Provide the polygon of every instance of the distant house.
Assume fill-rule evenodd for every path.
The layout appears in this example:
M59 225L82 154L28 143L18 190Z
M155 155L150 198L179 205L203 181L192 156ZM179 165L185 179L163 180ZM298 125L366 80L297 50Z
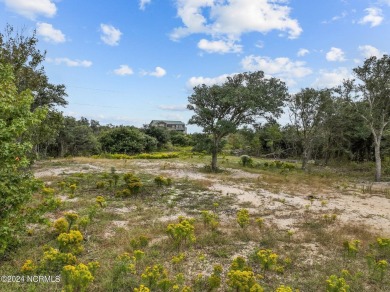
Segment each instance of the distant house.
M186 128L184 123L180 121L176 121L158 120L152 120L150 124L148 125L151 127L163 127L168 129L169 130L177 131L181 132L186 133Z

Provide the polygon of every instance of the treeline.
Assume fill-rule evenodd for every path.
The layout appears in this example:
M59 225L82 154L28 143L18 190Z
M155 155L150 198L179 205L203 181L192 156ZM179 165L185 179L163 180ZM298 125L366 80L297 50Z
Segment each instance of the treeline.
M136 154L146 152L173 150L173 147L188 146L195 152L211 153L212 143L210 136L206 134L186 134L161 128L144 126L143 128L128 126L101 125L98 121L84 118L78 119L72 117L64 116L55 138L36 145L36 155L41 158L75 156L85 156L108 153ZM371 133L360 116L344 105L342 110L337 110L335 114L329 115L329 120L324 120L313 133L313 139L311 159L324 165L332 161L352 161L361 162L374 160L373 138ZM246 126L229 135L224 139L220 150L228 154L239 155L245 154L257 157L265 157L277 159L298 159L302 156L304 149L304 141L293 124L281 125L273 118L264 123L251 126ZM383 140L382 151L384 156L389 155L390 147L388 140L389 133L386 132Z
M42 158L51 157L81 156L94 155L104 153L136 154L145 152L149 152L165 150L171 150L173 146L187 146L192 145L191 136L180 132L170 131L164 128L150 127L146 126L140 129L132 126L127 126L101 125L97 120L82 118L77 120L73 117L66 116L61 119L55 138L50 140L44 141L37 145L36 144L34 156Z
M321 90L306 88L295 94L290 94L285 83L275 78L265 79L263 72L244 73L228 78L225 84L208 86L204 85L193 88L194 92L188 99L188 108L196 114L188 121L203 128L204 134L187 135L177 132L159 128L101 125L97 121L63 116L59 108L67 105L66 85L57 85L50 83L42 65L45 59L45 53L37 49L37 35L26 36L14 31L13 27L7 26L4 33L0 33L0 64L11 66L15 85L18 92L30 91L33 97L31 112L44 109L47 113L42 123L30 127L28 132L16 139L32 142L33 148L30 156L34 159L49 157L58 157L100 154L105 152L132 154L170 149L174 146L192 146L194 151L204 151L211 153L216 167L216 153L223 151L233 151L233 153L276 158L300 158L304 169L309 160L315 160L327 165L331 160L344 161L376 161L377 175L376 179L380 180L381 159L386 158L390 150L388 139L388 125L390 121L390 57L385 55L381 58L371 57L361 66L352 70L357 81L347 79L341 87ZM282 111L289 111L290 123L281 126L276 120ZM266 122L258 123L258 116L266 117Z

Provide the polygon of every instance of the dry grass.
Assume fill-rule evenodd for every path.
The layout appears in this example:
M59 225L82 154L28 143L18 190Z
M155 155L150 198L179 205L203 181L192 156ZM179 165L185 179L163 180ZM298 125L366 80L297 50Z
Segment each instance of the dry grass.
M360 190L359 186L344 177L340 177L327 173L307 173L299 171L284 173L277 170L245 169L239 166L236 158L226 158L223 166L232 168L220 174L208 174L200 171L202 158L175 159L168 161L129 161L81 158L41 161L34 166L34 172L48 174L40 177L54 188L57 196L65 199L59 209L45 216L53 222L69 210L77 212L80 217L87 215L97 196L102 195L107 199L107 207L98 210L84 234L84 252L77 258L81 262L99 261L101 266L89 291L131 291L134 284L128 277L116 283L113 279L120 274L115 268L117 256L125 252L132 254L134 250L130 242L140 236L147 236L149 244L142 248L145 254L134 281L140 284L140 275L145 267L161 262L174 275L180 272L185 274L186 285L193 285L198 273L209 274L216 263L223 265L223 283L233 258L237 256L245 257L256 273L265 276L260 282L266 291L273 291L281 284L288 285L301 291L325 291L326 280L331 274L340 275L342 269L347 269L352 274L361 273L360 277L345 279L354 291L390 291L389 271L381 282L373 276L366 263L366 255L375 251L374 246L377 237L381 235L372 226L341 219L354 210L335 209L341 199L347 200ZM0 263L0 274L18 274L26 258L38 262L43 254L42 246L46 244L55 247L56 241L51 227L40 225L32 235L21 239L23 243L8 260ZM114 195L121 186L98 189L95 184L99 181L108 181L112 167L120 174L132 172L138 175L144 184L144 190L136 196L129 198L121 198ZM168 238L165 231L168 224L177 222L178 215L194 218L196 243L186 244L179 248ZM271 249L278 254L283 273L272 271L265 272L260 269L255 253L260 249ZM10 291L28 288L32 291L61 291L62 285L37 284L21 285L7 283L1 291ZM202 222L200 210L208 210L218 215L219 227L214 231ZM242 230L236 222L236 211L246 207L250 212L250 225ZM361 243L357 257L346 257L343 242L360 239ZM78 184L74 200L68 200L69 190L61 191L56 183L61 181ZM173 185L159 189L154 184L153 179L159 173L173 178ZM241 192L227 194L215 188L216 184L236 188ZM256 201L243 201L241 191L245 194L260 191ZM185 253L185 260L177 267L170 260L180 252ZM261 229L256 225L255 218L264 218L264 225ZM59 170L60 174L50 175L52 170ZM390 252L382 258L390 261ZM227 291L225 283L219 291ZM336 214L336 218L324 217ZM284 263L289 258L292 264ZM310 194L315 199L309 200Z

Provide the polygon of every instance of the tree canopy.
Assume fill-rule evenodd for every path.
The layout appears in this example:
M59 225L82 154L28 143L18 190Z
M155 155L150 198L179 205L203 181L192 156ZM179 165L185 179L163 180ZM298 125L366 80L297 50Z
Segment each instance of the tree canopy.
M38 108L47 108L51 113L46 116L46 120L41 127L35 128L30 132L34 145L44 144L43 148L47 148L47 143L55 139L61 125L61 115L56 107L68 105L65 97L67 96L64 84L55 85L50 83L42 64L45 59L46 52L42 51L37 48L38 42L35 31L30 35L26 35L23 31L19 32L15 31L11 25L7 25L3 33L0 33L0 64L11 66L14 78L14 82L18 92L20 93L28 89L34 98L30 107L32 111ZM44 125L51 125L49 129ZM39 146L34 149L38 152Z
M266 79L263 72L259 71L251 73L241 73L227 78L227 81L221 85L216 85L208 86L204 84L194 87L192 95L188 99L189 105L186 107L195 113L189 121L189 124L195 124L203 128L204 133L211 134L213 142L211 169L215 171L217 168L217 155L221 139L227 135L236 131L239 126L254 123L257 118L272 115L278 116L282 111L282 107L287 97L287 88L283 81L275 78Z
M381 141L383 137L384 131L390 123L390 56L386 55L380 58L373 56L365 60L364 64L353 69L354 74L358 81L352 80L346 81L344 85L344 90L342 91L351 102L370 130L373 136L376 168L375 175L376 182L381 180Z
M16 243L16 237L23 228L25 224L25 216L23 213L23 209L30 200L34 191L37 187L37 183L27 168L30 162L27 158L27 153L31 151L32 145L26 138L21 139L31 127L40 124L45 117L47 111L43 108L37 109L31 113L31 105L33 102L33 96L29 90L18 93L12 72L12 66L6 65L0 63L0 166L0 256L12 245Z

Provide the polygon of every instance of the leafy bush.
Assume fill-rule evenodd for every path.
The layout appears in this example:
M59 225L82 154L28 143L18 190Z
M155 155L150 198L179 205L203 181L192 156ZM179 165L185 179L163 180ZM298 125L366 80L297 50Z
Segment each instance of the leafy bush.
M96 183L96 188L99 189L104 189L105 185L105 182L101 181L100 181Z
M179 248L183 243L187 243L187 242L191 243L195 241L196 239L194 232L193 219L183 218L185 217L179 217L179 223L175 224L169 224L167 227L166 231L168 235L175 243Z
M62 217L58 219L53 223L54 230L55 229L58 234L64 233L69 231L69 224L67 220L64 218Z
M143 133L138 129L134 127L119 126L109 130L102 135L99 140L102 146L102 150L109 153L135 154L140 153L144 151L152 151L156 150L158 142L155 138L149 136Z
M349 292L350 290L350 286L348 285L343 277L340 277L340 278L335 275L331 275L326 281L326 292Z
M130 240L130 244L133 249L144 248L149 244L150 238L144 235L141 235L136 238Z
M18 244L18 236L25 231L25 227L28 222L30 214L26 214L24 209L34 194L41 186L28 169L30 162L27 156L32 148L28 133L34 126L38 126L46 116L46 110L40 108L32 112L31 108L34 98L30 91L24 91L19 93L14 81L13 71L12 67L2 63L0 66L0 135L1 139L0 148L0 188L1 192L0 201L0 257L4 255L6 251L14 247Z
M161 175L160 175L156 177L155 177L154 181L157 186L161 188L163 186L170 186L172 184L172 180L169 178L167 178Z
M99 206L102 208L106 207L107 205L107 203L104 197L102 196L97 196L96 198L96 202L98 205Z
M237 212L237 219L236 217L237 222L242 229L246 228L249 224L250 223L249 214L248 210L244 209L242 209Z
M260 287L256 290L252 289L254 285L256 289L258 285L256 282L254 273L251 271L232 270L228 272L227 277L227 285L233 289L237 291L263 291Z
M81 253L84 249L82 245L83 237L80 231L76 230L72 230L68 233L62 233L57 237L57 241L59 245L59 248L61 252L70 252L76 254L77 254Z
M155 138L157 141L157 147L160 149L165 146L166 146L167 143L170 142L170 134L168 129L161 127L157 127L151 126L153 127L150 127L143 129L143 132L151 137Z
M273 168L285 170L292 170L296 169L296 168L295 164L287 162L279 161L274 161L272 162L263 162L265 163L261 166L264 168L268 168L273 169Z
M140 191L143 186L142 182L141 181L138 177L131 173L128 173L123 176L125 183L125 185L126 187L132 195L136 194ZM127 195L127 193L124 194Z
M41 261L39 267L40 270L51 272L57 272L61 271L62 267L66 265L71 265L75 264L77 260L75 256L71 253L63 253L58 250L51 247L46 247Z
M275 291L276 292L294 292L292 288L288 286L287 286L282 285L278 287Z
M94 279L93 273L99 266L98 262L93 262L86 265L81 263L75 266L71 265L67 265L63 267L62 273L64 284L64 291L67 292L82 291L86 291L87 288Z
M256 258L259 263L262 270L267 271L272 269L277 263L278 255L272 252L274 251L267 249L260 249L256 254L257 257Z
M204 210L202 211L201 212L202 220L205 226L206 226L210 227L212 231L215 231L217 228L219 224L217 215L211 212Z
M78 214L77 214L73 212L66 212L64 215L64 216L66 219L69 225L68 228L68 232L69 232L71 228L76 222L79 217Z
M171 137L170 137L172 145L177 146L181 146L183 147L188 146L191 144L191 140L189 136L181 132L175 131L171 131L170 134Z
M21 272L25 274L27 274L32 273L36 271L38 267L36 266L32 260L26 260L26 261L23 265L21 269Z
M250 156L246 155L242 155L240 158L240 160L243 166L245 167L249 166L252 166L253 162L253 160Z
M346 255L352 257L356 257L356 256L358 252L360 241L358 240L353 240L349 241L345 241L343 244Z

